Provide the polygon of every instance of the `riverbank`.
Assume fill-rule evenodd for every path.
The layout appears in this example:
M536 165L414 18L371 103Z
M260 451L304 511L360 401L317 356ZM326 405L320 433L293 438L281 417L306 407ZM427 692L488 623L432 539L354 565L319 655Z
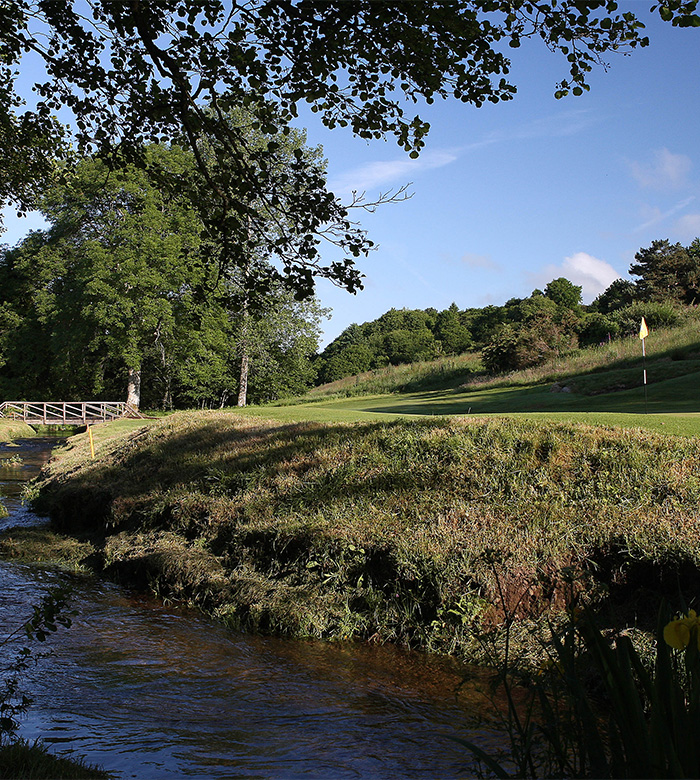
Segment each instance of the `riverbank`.
M0 746L0 776L4 778L25 778L29 779L46 778L46 780L109 780L110 774L94 766L89 765L81 759L70 759L52 755L45 746L40 743L29 743L23 740Z
M511 614L523 625L562 607L573 571L586 595L613 606L616 623L652 627L660 594L676 595L679 583L689 594L697 585L700 560L697 507L700 496L700 444L694 439L610 428L504 419L446 419L363 424L279 423L224 413L180 413L136 430L109 431L105 425L93 461L86 436L74 437L58 454L32 491L36 506L51 515L56 530L92 546L80 563L137 587L148 588L163 597L192 603L236 628L288 636L388 641L479 660L478 632ZM26 546L15 542L16 555Z
M30 438L36 436L36 431L29 425L21 421L8 420L4 419L0 419L0 443L6 443L18 438Z

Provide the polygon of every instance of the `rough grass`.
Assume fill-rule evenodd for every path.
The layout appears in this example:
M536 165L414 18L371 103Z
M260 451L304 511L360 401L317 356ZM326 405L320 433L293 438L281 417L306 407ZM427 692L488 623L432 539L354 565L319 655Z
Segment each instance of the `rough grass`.
M296 402L306 402L320 398L343 397L372 394L413 392L423 390L451 388L461 386L470 376L478 374L483 370L479 353L466 353L458 356L441 358L420 363L384 367L353 376L348 377L311 389L304 398L296 399ZM287 400L279 403L291 403Z
M10 442L17 438L28 438L36 435L35 431L28 425L24 422L4 419L0 419L0 443Z
M475 656L474 631L509 609L529 620L561 605L566 587L561 572L569 567L595 578L630 620L655 620L654 597L683 583L697 586L700 545L697 508L700 497L700 443L694 439L604 427L510 419L443 419L354 424L283 423L223 413L182 413L102 442L98 459L91 460L84 436L63 450L37 487L36 499L63 532L92 534L103 567L131 584L147 586L164 596L191 601L236 626L288 635L374 639ZM495 572L505 587L507 604L498 599Z
M0 778L29 778L36 780L109 779L112 775L96 767L88 765L81 759L54 756L40 743L31 743L21 740L0 746Z
M81 541L53 533L50 529L44 527L36 528L17 527L6 532L0 538L0 558L19 562L57 565L62 568L75 573L85 573L90 571L82 562L88 559L96 550L87 540Z

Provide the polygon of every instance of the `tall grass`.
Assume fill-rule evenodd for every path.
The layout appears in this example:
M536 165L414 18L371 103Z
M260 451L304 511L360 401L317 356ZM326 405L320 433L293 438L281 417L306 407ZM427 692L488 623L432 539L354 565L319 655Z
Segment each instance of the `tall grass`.
M472 382L466 382L462 387L466 389L476 388L533 385L564 381L596 373L635 368L642 364L641 344L636 335L608 342L604 344L574 351L556 358L542 365L510 373L504 376L488 377L482 376ZM689 361L685 366L677 365L678 375L698 370L696 361L700 358L700 327L697 319L693 318L679 327L662 329L651 332L646 341L647 362L651 364L659 360Z
M508 589L529 588L529 596L518 616L527 619L557 607L561 599L561 569L572 566L596 572L624 608L632 613L639 600L675 585L675 571L696 572L700 559L697 506L700 501L700 444L697 440L583 425L539 423L511 419L427 420L381 424L283 424L220 413L179 414L100 446L93 462L84 437L65 450L37 488L40 500L62 530L92 534L106 569L171 597L189 600L235 624L258 630L303 636L375 638L428 648L471 653L475 626L484 620L498 620L499 609L492 572L482 562L484 549L497 549L508 562L502 572Z
M479 353L466 353L458 356L439 358L435 360L419 363L385 367L335 381L310 390L303 400L353 397L359 395L410 392L457 387L482 370ZM288 399L283 403L289 403Z

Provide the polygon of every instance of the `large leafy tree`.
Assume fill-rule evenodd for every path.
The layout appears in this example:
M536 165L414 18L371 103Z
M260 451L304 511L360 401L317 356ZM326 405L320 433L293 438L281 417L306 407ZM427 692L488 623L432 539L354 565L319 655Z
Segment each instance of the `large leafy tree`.
M202 230L202 225L187 196L156 188L144 168L129 165L112 171L99 159L87 159L78 164L70 178L48 189L39 205L52 228L32 234L18 247L5 252L0 265L0 352L6 364L4 380L7 393L78 396L120 392L128 377L128 401L138 407L144 378L144 395L148 405L224 401L244 382L240 375L241 353L245 348L246 365L251 364L256 398L270 398L277 394L297 392L311 379L310 358L317 346L319 310L313 299L297 304L291 292L273 280L268 282L266 295L248 310L251 294L242 270L218 273L218 263L209 264L208 257L218 257L219 248ZM151 144L146 156L163 170L181 170L196 175L189 151ZM261 258L252 258L258 274L262 278L265 264ZM270 379L276 369L283 372L284 379L273 383ZM261 391L259 377L267 372L265 392ZM276 229L275 215L270 212L271 230ZM201 288L207 288L210 294L202 300ZM304 146L299 135L294 149Z
M36 233L5 257L4 271L21 279L25 291L24 306L11 291L5 303L23 316L19 332L32 334L35 349L49 349L53 392L101 393L111 371L123 370L128 377L128 401L139 406L141 369L146 352L173 339L177 326L175 312L184 297L191 295L192 283L197 280L201 224L186 199L167 197L151 184L144 170L130 166L111 172L101 160L83 160L68 181L50 188L39 205L52 227L44 233ZM148 151L149 158L159 158L159 165L175 168L188 167L187 154L177 149L167 150L153 145Z
M151 405L222 406L237 402L243 380L246 386L246 401L259 403L286 396L301 394L313 383L316 373L311 361L318 348L321 318L327 313L314 298L297 301L291 293L281 285L275 285L267 294L265 304L247 315L241 310L231 310L221 302L211 301L198 309L187 338L179 340L167 354L168 364L163 371L162 398L155 396L147 399ZM161 370L160 355L153 355L151 369L154 374ZM248 362L246 377L241 376L241 364L244 352Z
M288 132L300 102L306 101L328 127L348 125L359 136L369 138L392 134L411 156L418 154L429 126L418 117L404 114L405 103L451 96L474 105L511 99L516 89L510 78L506 44L516 49L526 37L539 37L548 48L562 53L568 72L555 88L557 97L587 90L587 73L609 52L647 44L633 12L618 13L616 0L462 0L451 2L340 0L123 0L16 0L0 4L0 83L4 84L0 112L0 130L6 143L19 138L18 155L1 168L0 196L31 206L27 177L42 178L52 173L35 148L56 148L55 112L68 108L80 152L97 152L112 163L143 162L143 149L150 142L184 142L193 153L209 197L202 200L201 218L224 236L224 262L243 265L249 259L248 239L283 261L275 273L293 283L300 295L311 294L313 276L326 276L354 291L361 279L352 261L372 246L349 218L347 208L328 192L322 178L300 160L281 180L269 158L275 154L275 142L250 153L245 132L226 121L231 110L245 108L266 133ZM304 241L266 232L263 209L275 205L279 185L298 184L304 196L287 204L289 223L304 226ZM675 24L700 24L694 0L668 0L658 7L662 17ZM46 74L37 80L37 104L25 109L15 87L20 72L44 67ZM319 244L324 235L345 250L346 260L323 264ZM216 138L229 159L224 173L203 151L210 138ZM343 226L328 235L327 225Z

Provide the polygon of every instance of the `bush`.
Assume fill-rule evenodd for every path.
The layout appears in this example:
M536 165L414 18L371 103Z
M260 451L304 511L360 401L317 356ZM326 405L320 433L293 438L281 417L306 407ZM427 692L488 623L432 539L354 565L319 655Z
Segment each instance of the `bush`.
M618 336L620 329L619 323L612 317L596 312L585 314L579 329L579 342L582 347L600 344Z
M503 326L482 351L482 362L488 373L500 373L528 368L542 364L551 358L570 350L576 346L576 337L566 332L548 317L538 317L519 326L509 325Z
M637 302L618 310L611 315L618 324L620 336L626 336L633 335L639 332L641 320L643 316L649 328L652 329L677 327L683 324L688 318L688 310L684 307L669 301L659 302Z

